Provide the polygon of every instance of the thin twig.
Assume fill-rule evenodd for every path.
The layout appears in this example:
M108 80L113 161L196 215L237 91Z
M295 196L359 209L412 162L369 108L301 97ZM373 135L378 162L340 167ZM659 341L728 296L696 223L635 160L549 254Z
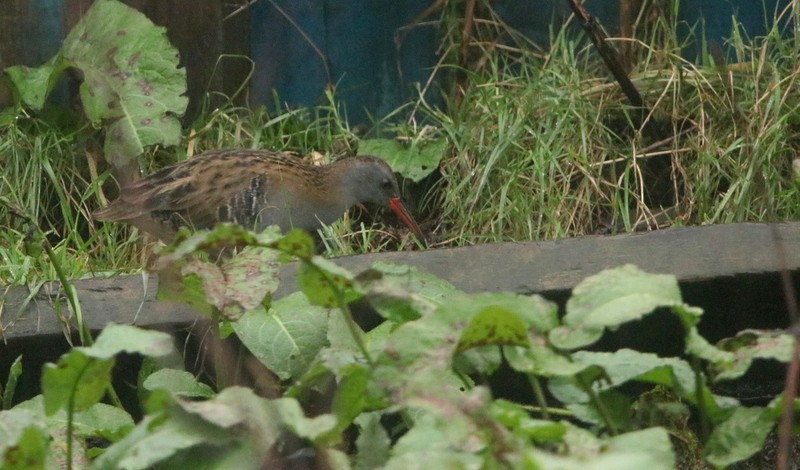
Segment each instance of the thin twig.
M776 457L776 469L781 470L790 470L790 459L795 400L797 396L798 380L800 373L800 323L798 323L798 306L791 273L786 264L787 255L783 241L777 224L770 224L778 261L781 265L781 279L787 308L792 326L788 331L794 336L794 351L791 362L787 365L787 369L783 394L783 411L778 429L778 449Z
M258 0L250 0L241 5L235 10L227 15L222 19L223 22L228 20L244 11L254 4L258 2Z

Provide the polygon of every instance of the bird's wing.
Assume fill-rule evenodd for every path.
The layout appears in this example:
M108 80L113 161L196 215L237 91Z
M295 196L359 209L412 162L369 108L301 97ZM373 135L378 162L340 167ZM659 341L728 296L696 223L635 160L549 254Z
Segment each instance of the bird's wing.
M230 205L233 199L253 190L254 186L265 184L270 162L257 155L239 155L234 159L197 157L179 165L165 168L122 189L119 199L94 214L99 220L118 221L130 220L149 214L174 214L180 217L186 225L198 227L210 227L220 220L220 208ZM223 216L222 220L232 220Z

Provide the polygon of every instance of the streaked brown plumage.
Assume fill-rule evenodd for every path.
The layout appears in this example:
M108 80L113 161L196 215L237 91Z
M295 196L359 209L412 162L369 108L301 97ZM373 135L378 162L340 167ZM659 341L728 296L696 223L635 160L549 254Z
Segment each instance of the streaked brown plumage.
M179 227L210 228L219 222L232 222L257 231L274 224L286 231L292 228L300 228L311 231L337 220L348 209L357 203L372 203L391 208L406 225L422 240L422 234L417 224L399 200L399 190L395 176L386 162L376 157L362 156L345 158L324 166L309 165L293 154L256 150L234 149L208 152L161 170L122 189L119 198L93 215L99 220L127 222L166 241L171 241Z

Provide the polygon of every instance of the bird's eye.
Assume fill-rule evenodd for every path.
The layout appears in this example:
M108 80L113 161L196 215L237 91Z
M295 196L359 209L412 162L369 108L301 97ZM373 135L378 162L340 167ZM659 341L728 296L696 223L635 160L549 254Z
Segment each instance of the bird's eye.
M391 189L392 185L390 180L388 179L384 179L381 183L381 187L384 189Z

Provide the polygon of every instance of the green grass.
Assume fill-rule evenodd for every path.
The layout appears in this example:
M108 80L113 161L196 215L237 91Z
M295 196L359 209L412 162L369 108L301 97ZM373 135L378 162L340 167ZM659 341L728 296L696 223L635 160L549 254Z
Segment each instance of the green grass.
M507 240L548 239L617 230L628 231L665 212L674 224L700 224L797 219L800 211L791 164L798 151L798 50L793 39L781 37L776 27L763 38L749 40L736 33L729 42L738 63L728 67L696 66L682 59L668 11L639 29L644 38L629 44L635 70L630 74L652 109L654 120L676 137L653 149L654 139L631 130L624 97L597 58L596 50L561 32L553 37L553 46L545 56L525 48L503 51L492 49L497 41L475 41L472 46L485 61L474 70L462 71L466 82L460 104L446 112L426 109L452 142L452 152L442 164L442 189L433 195L448 236L464 244ZM673 177L666 190L657 188L647 166L654 159L667 160L665 173Z
M432 73L444 80L447 105L442 110L420 99L409 102L367 132L349 127L329 94L328 104L314 108L276 112L230 106L205 110L187 130L178 148L150 148L142 159L146 172L213 148L246 147L321 153L324 161L355 151L360 136L389 133L405 140L446 138L448 147L440 167L441 179L408 189L413 211L432 234L432 247L453 246L510 240L547 239L639 229L649 221L663 226L800 219L799 187L791 166L800 151L800 93L797 86L800 49L794 38L782 37L776 27L761 39L734 33L730 42L733 58L728 65L714 65L710 56L699 66L682 59L675 31L675 2L646 17L626 45L633 79L669 139L658 145L653 136L631 129L630 107L591 46L573 31L554 31L551 48L544 53L528 45L483 6L466 48L462 48L460 12L446 11L442 26L442 62ZM47 236L66 273L73 278L92 272L136 270L145 265L153 249L130 227L92 222L90 213L115 195L92 128L75 125L77 119L22 115L0 129L0 196L0 226L9 228L0 232L0 281L11 285L54 278L53 266L41 255L25 253L25 234L32 231L31 225L13 211L26 213ZM338 223L323 233L321 245L326 255L334 256L375 251L419 248L409 237L398 240L391 226ZM660 169L662 181L656 182L653 168Z
M0 141L0 154L3 164L0 173L0 224L5 228L0 234L0 282L12 284L28 283L43 279L55 279L55 268L42 254L42 243L45 238L51 246L56 259L68 277L77 278L100 267L104 269L132 269L136 264L135 239L122 235L126 230L121 227L98 227L91 222L90 213L96 207L99 184L95 176L93 159L96 154L89 150L91 144L83 141L86 129L57 126L53 121L36 117L22 116L11 124L4 127Z

